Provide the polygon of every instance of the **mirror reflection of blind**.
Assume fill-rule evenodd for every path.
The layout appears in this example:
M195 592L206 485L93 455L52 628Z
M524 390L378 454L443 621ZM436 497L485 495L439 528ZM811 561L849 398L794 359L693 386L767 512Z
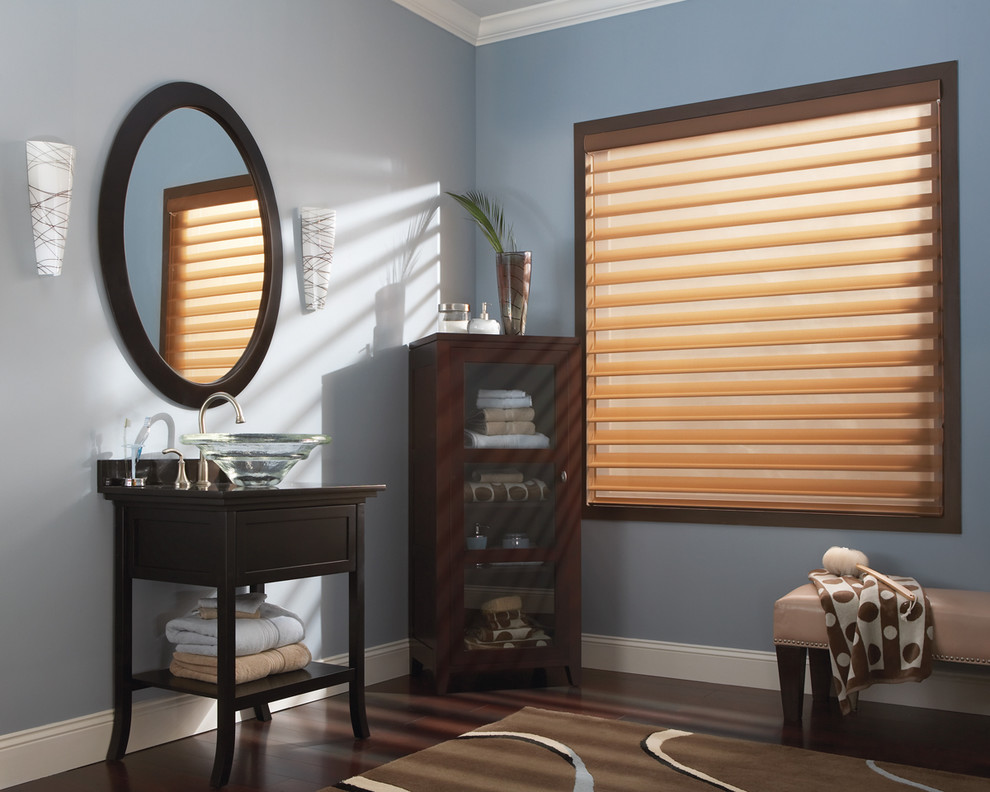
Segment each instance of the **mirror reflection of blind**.
M657 142L586 147L588 489L590 503L777 509L937 516L942 510L942 396L939 168L939 87L937 82L759 110L756 124L676 135L658 129Z
M165 193L165 218L161 352L165 361L184 378L197 383L215 382L229 372L237 363L251 339L258 317L264 278L264 238L256 193L250 175L167 189Z

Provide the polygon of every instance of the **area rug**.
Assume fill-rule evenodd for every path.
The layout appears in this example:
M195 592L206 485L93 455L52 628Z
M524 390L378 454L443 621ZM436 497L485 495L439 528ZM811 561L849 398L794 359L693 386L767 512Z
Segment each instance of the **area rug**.
M352 792L593 792L703 792L714 789L730 792L802 792L848 790L875 792L966 792L990 792L990 780L900 765L869 761L789 747L722 738L625 722L526 707L502 720L346 780L326 789Z

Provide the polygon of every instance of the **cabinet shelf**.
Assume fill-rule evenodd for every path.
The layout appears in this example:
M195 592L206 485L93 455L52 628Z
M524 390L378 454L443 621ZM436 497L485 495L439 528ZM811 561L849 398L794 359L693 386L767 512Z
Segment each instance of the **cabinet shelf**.
M454 677L470 672L565 667L573 684L580 684L580 612L581 388L579 346L576 339L526 336L500 337L438 334L410 344L410 647L413 671L431 671L438 692L445 693ZM466 447L463 434L468 423L478 430L477 421L502 421L525 422L518 443L529 442L522 436L537 433L546 436L548 447ZM492 390L512 405L510 414L491 413ZM489 541L486 549L467 549L477 523ZM516 533L529 547L505 548L502 542ZM489 424L480 430L494 433L506 427Z

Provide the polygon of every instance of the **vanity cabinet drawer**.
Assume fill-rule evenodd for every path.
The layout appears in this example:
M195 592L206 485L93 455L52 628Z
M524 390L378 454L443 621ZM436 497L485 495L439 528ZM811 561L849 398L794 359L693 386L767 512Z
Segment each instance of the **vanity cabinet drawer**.
M187 583L208 582L216 573L216 558L221 557L224 545L222 516L189 511L134 508L131 512L130 551L134 577Z
M235 552L236 576L240 585L260 582L290 579L348 571L354 568L357 506L337 506L250 511L238 513L237 544Z

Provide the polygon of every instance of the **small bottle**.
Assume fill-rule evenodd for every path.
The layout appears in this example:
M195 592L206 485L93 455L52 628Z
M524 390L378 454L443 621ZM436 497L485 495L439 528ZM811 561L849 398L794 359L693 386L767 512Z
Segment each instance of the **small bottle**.
M466 539L467 548L473 550L482 550L487 548L487 534L488 526L476 522L473 531Z
M501 329L498 321L494 319L490 319L487 312L487 302L483 302L481 312L479 317L470 319L468 326L468 332L476 334L500 334Z

